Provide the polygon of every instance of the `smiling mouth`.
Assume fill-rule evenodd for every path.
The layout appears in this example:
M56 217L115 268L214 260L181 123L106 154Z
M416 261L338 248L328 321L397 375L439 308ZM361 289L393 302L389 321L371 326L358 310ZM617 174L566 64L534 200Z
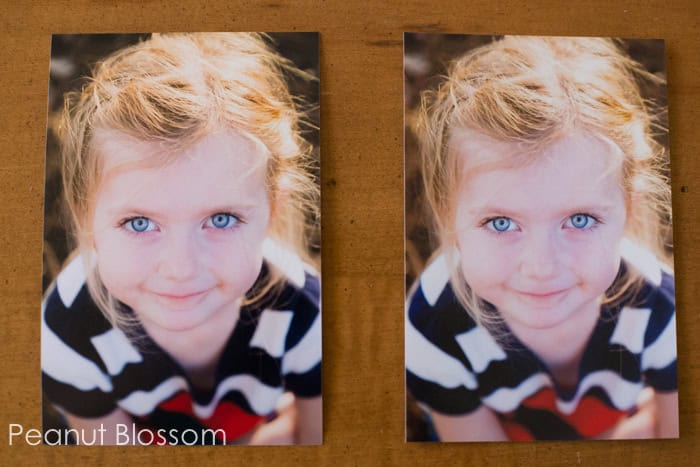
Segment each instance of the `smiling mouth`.
M535 301L539 301L543 302L552 301L562 297L569 292L570 288L566 288L557 290L541 292L517 291L518 294L530 300Z
M200 291L191 292L185 293L165 293L153 292L158 297L164 299L168 301L177 302L185 302L199 298L206 294L207 290L202 290Z

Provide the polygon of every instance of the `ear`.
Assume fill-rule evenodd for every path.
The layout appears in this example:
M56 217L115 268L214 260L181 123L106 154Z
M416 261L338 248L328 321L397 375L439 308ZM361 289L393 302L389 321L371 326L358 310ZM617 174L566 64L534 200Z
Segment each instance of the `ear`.
M77 249L88 258L96 257L96 246L93 234L82 229L78 234L76 241L78 242Z
M273 229L273 219L284 214L284 212L290 202L291 194L291 188L289 182L283 175L278 182L274 193L270 193L270 220L268 224L268 233Z
M95 243L92 221L94 213L91 208L87 213L78 220L75 227L76 231L76 240L80 248L82 248L94 250L96 246Z
M635 226L634 220L643 214L641 210L644 205L644 192L637 187L633 186L631 191L627 196L627 213L625 221L625 231L628 235L632 231Z

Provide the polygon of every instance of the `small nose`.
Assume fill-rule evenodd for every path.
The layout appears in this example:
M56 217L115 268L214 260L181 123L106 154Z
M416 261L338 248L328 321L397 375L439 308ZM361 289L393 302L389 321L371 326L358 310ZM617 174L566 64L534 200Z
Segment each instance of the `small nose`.
M550 279L556 276L558 272L559 257L560 253L557 246L555 237L549 232L544 231L533 231L529 232L521 254L520 263L520 269L522 274L528 278L540 281Z
M181 232L174 231L169 232L160 253L159 267L158 272L163 278L175 281L183 281L188 280L195 276L197 272L198 264L196 240L187 232Z

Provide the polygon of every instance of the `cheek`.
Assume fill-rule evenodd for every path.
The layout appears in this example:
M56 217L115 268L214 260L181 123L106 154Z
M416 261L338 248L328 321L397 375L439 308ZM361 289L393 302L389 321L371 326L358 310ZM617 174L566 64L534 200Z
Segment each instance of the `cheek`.
M612 252L606 249L601 256L598 261L590 261L587 265L588 267L586 272L588 281L601 293L608 289L616 277L619 270L621 260L618 252Z
M572 253L569 259L569 265L570 269L576 271L581 281L589 285L589 287L600 293L604 292L613 282L618 272L621 260L620 255L619 240L602 234L596 241L577 244L572 247Z
M123 241L107 237L97 237L95 244L97 259L97 267L101 278L104 284L110 292L117 296L127 288L137 286L150 276L152 254L142 248L135 248L127 246Z
M505 282L512 273L515 264L514 259L516 255L513 247L505 242L490 238L488 233L471 231L459 235L460 266L465 279L472 289L478 294L480 289L485 289Z
M228 295L237 295L236 299L243 295L252 287L260 272L263 260L262 247L262 241L257 242L235 242L217 249L209 258L210 269L218 279L221 286Z

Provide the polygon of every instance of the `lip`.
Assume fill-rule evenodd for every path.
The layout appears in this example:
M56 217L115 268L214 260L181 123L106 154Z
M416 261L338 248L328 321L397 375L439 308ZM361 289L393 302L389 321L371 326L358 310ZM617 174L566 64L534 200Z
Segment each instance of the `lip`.
M520 294L535 298L547 298L555 296L564 293L570 289L566 288L564 289L557 290L545 292L536 292L518 291Z
M187 299L201 294L205 292L203 291L200 291L196 292L181 294L159 293L155 294L165 298L178 300L181 299Z
M195 302L206 295L209 290L198 290L200 291L186 292L185 293L179 292L153 292L155 296L163 300L173 303L188 303Z
M531 302L543 304L547 304L554 303L566 296L571 289L571 286L566 288L543 291L526 291L516 290L516 293L525 299Z

